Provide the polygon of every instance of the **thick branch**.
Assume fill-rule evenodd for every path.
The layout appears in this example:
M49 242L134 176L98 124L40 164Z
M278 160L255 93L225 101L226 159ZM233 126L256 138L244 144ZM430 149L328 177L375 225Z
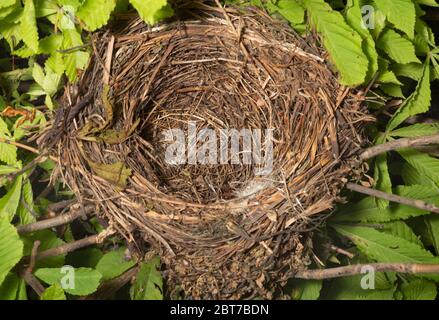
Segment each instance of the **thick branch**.
M362 152L359 158L364 161L372 158L383 153L404 148L424 146L434 144L439 144L439 134L434 134L434 135L418 137L410 138L404 138L396 140L382 144L371 147Z
M364 194L375 197L398 203L416 208L427 211L439 214L439 207L428 203L421 200L412 199L403 197L397 195L391 194L378 190L366 187L352 183L347 183L346 188L350 190Z
M368 272L372 268L376 272L394 272L410 274L431 274L435 273L439 274L439 264L413 264L391 263L374 263L370 264L362 264L340 267L317 270L310 270L299 272L294 277L296 278L318 280L328 279L340 277L357 275L359 274Z
M70 223L71 222L85 214L86 215L91 212L93 208L88 208L88 207L83 210L82 209L76 210L70 213L59 215L53 218L48 219L40 221L30 224L19 226L17 227L18 233L23 234L34 232L40 230L48 229Z
M110 229L107 229L98 234L90 236L80 240L62 245L58 247L52 248L41 252L37 254L36 259L39 260L48 257L56 256L65 254L85 247L96 244L101 243L104 239L113 234L114 234L114 230Z

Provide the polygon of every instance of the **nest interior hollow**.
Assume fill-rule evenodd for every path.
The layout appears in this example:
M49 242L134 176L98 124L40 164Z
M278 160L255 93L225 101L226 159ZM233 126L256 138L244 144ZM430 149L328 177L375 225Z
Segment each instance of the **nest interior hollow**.
M347 178L353 174L353 166L364 139L363 125L371 120L361 103L361 93L340 85L315 37L302 38L285 25L257 9L227 8L226 13L220 9L200 4L195 8L181 8L186 19L167 23L151 29L138 19L129 20L124 28L102 32L94 37L94 53L90 65L76 86L66 88L67 103L57 114L59 120L45 140L57 138L56 145L64 179L81 201L97 204L103 217L137 250L142 251L146 240L161 257L166 266L169 284L179 284L190 297L240 298L258 295L271 298L278 285L297 271L306 268L309 262L307 242L311 231L325 220ZM187 130L189 123L193 123L197 130L210 129L216 132L226 129L273 129L273 167L269 174L254 174L261 168L259 164L244 163L242 153L240 163L210 164L169 164L166 160L166 147L162 133L170 129ZM120 186L109 180L96 170L96 164L122 163L129 171L126 185ZM101 138L110 132L119 134L117 143ZM95 135L86 139L81 134L86 126ZM109 97L102 96L108 78ZM107 98L111 103L112 113L110 122ZM261 136L263 150L265 141Z

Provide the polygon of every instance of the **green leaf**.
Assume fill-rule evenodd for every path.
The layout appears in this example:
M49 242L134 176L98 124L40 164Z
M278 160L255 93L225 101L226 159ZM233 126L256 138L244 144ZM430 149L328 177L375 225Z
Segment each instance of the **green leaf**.
M374 0L375 3L378 9L382 11L386 16L389 22L393 24L395 28L404 32L412 39L414 35L414 30L416 18L416 14L415 7L412 0Z
M367 197L355 203L351 203L343 207L330 219L335 221L358 222L386 222L398 220L402 220L417 216L428 215L428 211L423 210L395 203L390 203L388 208L383 209L379 208L373 197ZM439 206L439 196L438 192L429 186L421 185L413 185L411 186L399 186L394 189L395 194L408 198L422 200Z
M0 286L0 301L7 300L16 300L18 291L20 286L20 277L15 273L9 273L6 277L3 282Z
M389 193L392 193L392 183L391 181L387 163L387 154L384 153L377 156L375 160L374 178L375 182L375 187L379 190ZM389 205L389 201L382 199L377 198L376 201L379 208L384 209ZM375 144L381 144L385 142L385 136L380 136Z
M303 4L308 13L311 23L322 36L324 46L328 51L335 66L340 73L340 82L344 85L353 86L361 84L365 81L369 68L369 61L367 57L363 52L362 45L362 39L357 32L347 25L343 17L339 12L332 10L330 6L322 0L304 0Z
M436 255L439 255L439 216L437 215L431 215L425 218L425 223L427 227L427 230L430 235L434 247L436 252Z
M24 251L26 255L30 255L35 241L40 241L40 245L38 251L40 252L57 247L64 244L65 242L56 236L54 232L50 230L42 230L33 233L24 235L21 237L23 241L24 245ZM60 267L64 265L65 259L65 254L36 260L35 268L56 267Z
M21 36L24 42L30 49L36 53L38 50L39 42L37 26L35 8L33 0L24 0L24 8L23 13L21 19Z
M105 25L108 21L116 5L116 0L86 0L79 9L77 15L86 25L86 30L93 31Z
M297 1L293 0L280 0L273 6L272 10L274 10L278 12L289 22L294 26L300 24L304 22L305 14L305 10Z
M361 5L359 0L349 0L346 6L346 22L360 35L363 40L362 44L363 50L367 57L369 61L368 74L365 81L370 81L378 70L378 55L375 48L375 42L373 38L368 29L364 27L361 21L363 21L363 16L361 10Z
M139 271L136 277L135 281L130 290L130 295L132 300L162 300L163 298L162 287L163 289L163 281L160 273L158 269L160 265L160 257L156 257L148 262L142 263Z
M8 143L0 142L0 161L2 161L9 165L14 166L17 164L17 147ZM10 133L7 125L1 117L0 118L0 139L11 140L12 140L11 135Z
M29 179L25 179L22 187L22 191L21 200L19 203L17 210L17 214L19 218L19 222L21 225L26 224L32 223L36 221L36 219L33 215L33 212L35 212L32 187L31 183Z
M439 133L439 123L418 123L406 127L400 128L392 131L387 135L394 137L416 137L437 134L435 133Z
M173 15L173 10L168 4L168 0L129 0L129 1L137 11L142 19L147 23L152 25L163 19L164 19Z
M369 227L338 225L332 225L333 228L339 233L347 237L356 245L358 249L371 259L379 262L392 263L418 263L435 264L439 263L439 258L434 256L422 247L418 245L399 237L396 237L387 233L381 232ZM433 279L439 279L439 275L426 275L425 277Z
M125 248L120 249L116 250L106 253L100 260L96 266L96 270L102 274L102 280L107 280L112 279L122 274L129 269L135 265L135 262L131 260L127 261L124 254Z
M424 68L422 64L418 63L411 63L407 64L395 64L391 66L392 71L393 71L396 76L400 76L410 78L414 80L419 81L422 77Z
M69 29L63 31L63 42L62 46L63 50L71 50L62 55L64 62L65 70L66 74L71 82L74 82L77 78L77 71L84 69L88 61L89 57L89 53L75 49L76 48L83 45L80 33L75 29Z
M0 200L0 218L6 217L10 222L16 213L20 200L21 196L22 182L22 177L21 175L16 178L14 182L6 194Z
M380 230L382 231L392 235L396 237L399 237L418 245L422 247L423 247L423 244L416 234L413 231L405 222L401 221L395 221L391 222L388 222L383 224L383 229Z
M19 262L23 255L23 244L19 238L16 228L9 223L8 217L2 216L0 219L0 279L0 286L11 269Z
M398 152L405 160L419 172L427 177L432 181L439 187L439 159L432 157L425 153L420 152L414 149L402 149L398 151Z
M415 48L412 42L406 39L392 29L387 29L380 37L377 42L377 47L387 53L391 59L398 63L404 64L414 62L418 63L420 62L415 53Z
M415 279L415 280L402 284L401 289L402 295L403 293L404 300L435 300L437 294L437 290L436 285L434 282L422 279Z
M40 298L42 300L66 300L66 297L64 291L58 283L56 283L46 289L43 293Z
M430 71L428 61L424 67L424 71L423 76L417 86L415 90L410 96L399 108L395 113L392 118L388 123L386 131L388 132L393 130L401 124L405 120L409 117L425 112L429 110L431 98L430 79Z
M2 0L0 3L0 8L3 8L11 6L15 4L16 0Z
M331 281L330 284L329 289L324 299L337 300L393 300L393 296L395 289L392 285L384 289L379 288L371 289L363 289L361 286L361 282L363 275L355 275L357 276L345 277L336 279ZM374 277L378 278L380 273L376 273Z
M72 282L64 288L64 291L70 294L74 295L78 295L82 296L91 294L96 291L99 285L102 275L98 271L88 268L72 268L71 271L67 269L57 268L42 268L44 269L39 269L35 272L35 276L49 285L60 284L62 288L62 282L65 277L73 276L70 278Z
M323 281L321 280L305 280L299 279L295 281L294 282L293 286L294 284L293 294L291 295L295 296L295 295L296 290L298 294L296 300L317 300L319 299L321 290L323 285Z
M396 97L400 98L405 99L405 97L402 91L401 86L396 84L390 83L382 83L379 88L386 94L392 97Z

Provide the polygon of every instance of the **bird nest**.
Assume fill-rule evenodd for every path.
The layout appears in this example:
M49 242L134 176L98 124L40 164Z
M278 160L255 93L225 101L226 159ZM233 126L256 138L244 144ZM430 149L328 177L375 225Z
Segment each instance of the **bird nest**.
M340 86L315 35L301 38L289 27L257 9L217 8L199 4L196 9L181 10L180 19L151 29L139 19L126 20L123 28L115 28L93 35L93 58L77 85L66 87L65 104L58 112L46 141L57 153L63 179L74 192L81 203L95 203L99 208L100 216L123 237L137 253L152 249L161 256L169 286L182 288L189 298L248 298L256 296L271 298L276 289L296 272L306 269L310 262L309 240L312 233L327 217L348 177L352 177L358 153L363 142L363 126L370 119L361 103L361 92ZM242 134L233 141L238 148L232 149L232 133Z

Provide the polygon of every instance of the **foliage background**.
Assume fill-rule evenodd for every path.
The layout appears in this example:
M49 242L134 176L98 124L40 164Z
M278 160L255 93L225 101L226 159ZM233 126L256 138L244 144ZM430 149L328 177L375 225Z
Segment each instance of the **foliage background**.
M143 20L152 25L173 15L174 2L164 0L0 0L0 299L76 299L99 293L114 279L134 270L137 275L135 281L114 292L108 289L100 298L159 299L168 297L159 271L160 261L156 256L137 266L120 240L114 236L100 245L37 261L31 273L44 285L45 290L40 297L28 286L23 276L25 257L30 255L34 242L40 241L40 251L69 243L104 230L96 218L74 222L66 227L19 235L16 227L49 217L50 204L71 198L72 194L58 181L48 182L55 164L49 159L36 162L34 134L45 128L46 122L53 117L62 88L67 81L74 82L87 65L90 54L90 33L115 20L119 14L135 9ZM439 132L439 107L431 105L433 84L439 77L439 52L433 31L423 18L439 6L435 0L253 0L249 1L225 1L229 3L261 6L280 19L284 19L299 33L317 31L342 84L349 86L365 86L373 80L375 84L367 96L367 103L379 121L369 130L372 141L378 144L399 138L434 134ZM315 261L311 267L318 268L369 262L439 263L439 215L371 197L361 197L347 193L350 201L336 210L327 225L316 234L314 243ZM405 149L380 156L370 163L371 170L369 179L363 183L381 190L439 205L439 149L421 149ZM294 299L436 299L439 275L413 276L391 273L379 273L375 290L360 289L360 276L324 281L292 280L283 294ZM60 285L64 264L75 267L76 288L63 290ZM374 8L374 29L366 29L361 26L364 5ZM344 248L354 255L353 259L330 250L335 246Z

